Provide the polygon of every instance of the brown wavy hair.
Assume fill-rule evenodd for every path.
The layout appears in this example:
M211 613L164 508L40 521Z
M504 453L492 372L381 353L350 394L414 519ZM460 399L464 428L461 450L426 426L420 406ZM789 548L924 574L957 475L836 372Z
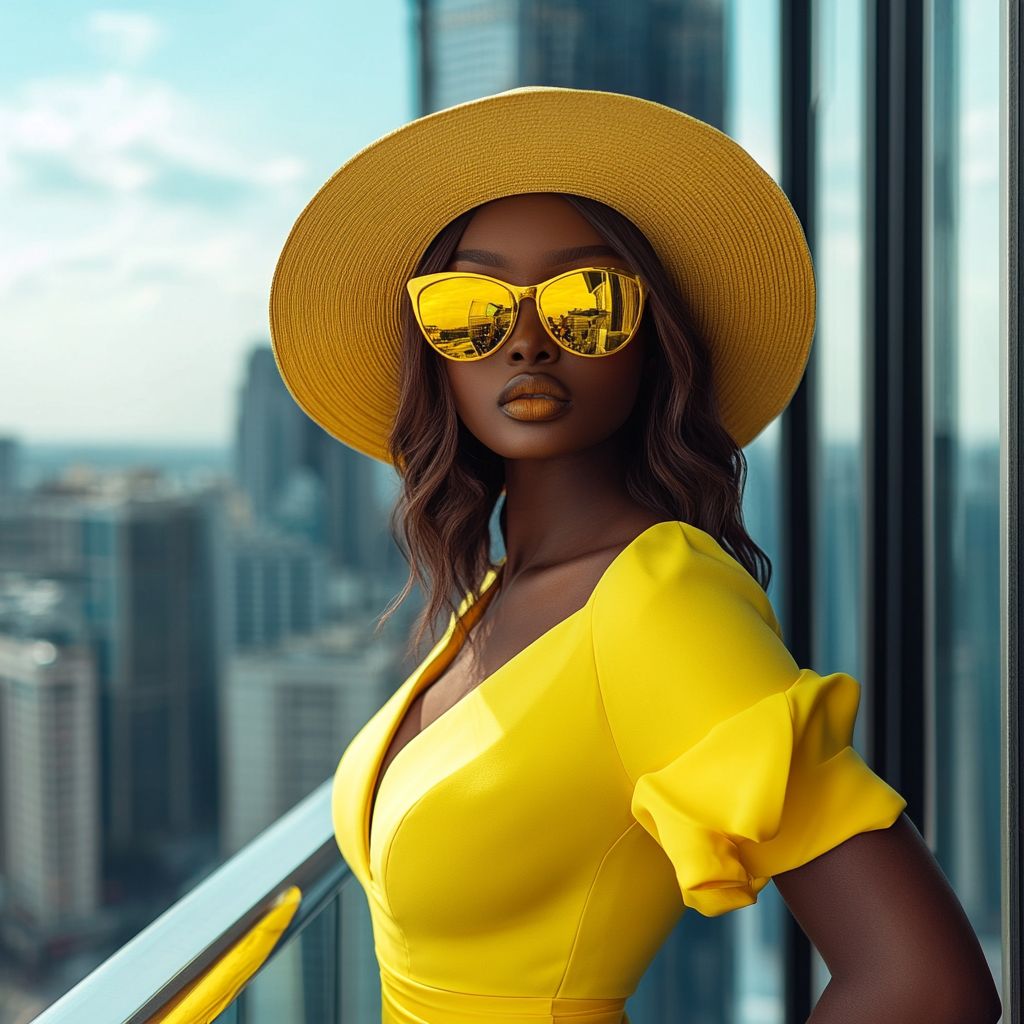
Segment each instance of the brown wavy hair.
M648 291L644 320L650 363L638 401L622 430L628 449L628 492L638 502L668 520L682 520L712 535L766 590L771 578L771 562L745 530L742 512L746 465L743 453L723 425L712 384L712 359L683 301L645 235L625 216L597 200L562 194L644 281ZM387 618L418 584L428 596L415 642L447 612L454 613L465 595L475 596L492 567L490 522L504 487L504 460L477 440L460 421L441 358L425 343L414 317L410 299L402 297L402 362L398 413L389 439L390 452L402 475L402 492L392 515L392 531L411 568L407 584L383 616ZM475 209L454 219L436 235L417 267L417 276L442 271L449 265Z

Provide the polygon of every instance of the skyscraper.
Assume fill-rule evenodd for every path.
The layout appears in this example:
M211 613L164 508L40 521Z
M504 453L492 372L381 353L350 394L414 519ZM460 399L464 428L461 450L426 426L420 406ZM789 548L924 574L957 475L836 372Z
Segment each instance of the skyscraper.
M109 854L134 860L155 857L166 867L166 858L195 863L211 853L216 834L218 799L216 743L217 685L225 639L217 628L225 581L219 577L217 551L221 544L216 503L197 498L128 502L120 509L115 556L120 560L121 608L114 639L115 660L106 691L106 776Z
M421 114L519 86L540 85L595 89L626 93L670 105L721 128L725 123L726 81L725 3L719 0L527 0L418 0L420 43L420 90Z
M289 487L294 490L303 470L309 470L309 421L293 400L279 373L270 347L256 347L250 354L240 398L235 451L237 480L249 499L254 516L260 521L275 520L287 498Z
M379 573L395 563L379 495L382 467L331 437L303 413L286 389L269 346L260 346L251 351L241 392L236 442L236 472L239 485L249 499L256 522L302 536L325 547L335 568Z
M234 647L239 650L268 647L292 635L310 633L321 626L326 616L327 559L323 551L303 539L277 533L254 531L236 535L232 540L234 602Z
M275 651L234 656L225 677L222 722L222 758L224 782L222 841L225 850L233 853L332 774L347 744L394 690L400 670L400 650L395 643L366 638L366 629L357 624L325 630L313 637L293 638Z

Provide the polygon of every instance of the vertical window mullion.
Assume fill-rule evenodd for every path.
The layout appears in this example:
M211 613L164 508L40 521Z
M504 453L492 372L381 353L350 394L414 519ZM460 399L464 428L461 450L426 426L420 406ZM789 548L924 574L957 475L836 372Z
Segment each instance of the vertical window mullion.
M865 549L866 610L866 668L869 755L874 768L907 798L909 815L922 830L925 799L925 527L923 216L924 21L922 0L877 0L870 5L866 52L868 63L867 277L866 474L867 507Z
M781 472L782 491L783 619L787 643L797 663L807 667L813 662L814 590L814 486L813 473L815 444L814 357L813 348L807 370L782 419ZM813 0L781 0L781 52L782 184L800 220L813 255L814 247L815 118L813 80ZM793 917L787 913L785 927L785 1008L787 1024L803 1024L812 1010L812 955L810 942Z

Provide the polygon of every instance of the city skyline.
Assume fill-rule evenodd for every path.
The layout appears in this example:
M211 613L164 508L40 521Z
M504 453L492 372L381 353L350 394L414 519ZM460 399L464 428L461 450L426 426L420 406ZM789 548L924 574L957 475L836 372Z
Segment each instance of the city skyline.
M387 481L380 466L329 437L298 408L281 380L265 343L248 353L245 385L235 391L234 455L219 471L163 473L160 466L117 461L92 466L56 457L19 474L17 444L4 445L0 494L0 1022L41 1008L107 954L329 776L348 742L396 687L407 668L404 635L418 602L406 604L386 633L373 632L374 620L401 587L402 564L386 530ZM371 945L367 921L346 925L352 941Z

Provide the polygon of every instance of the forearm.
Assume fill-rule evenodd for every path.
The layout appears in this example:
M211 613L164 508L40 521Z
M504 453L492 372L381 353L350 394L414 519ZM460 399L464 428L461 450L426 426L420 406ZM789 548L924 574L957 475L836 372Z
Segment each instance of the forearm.
M956 981L951 985L934 978L934 984L921 984L918 976L908 984L895 978L877 978L845 981L833 978L823 992L807 1024L908 1024L994 1024L999 1016L999 1003L991 983L975 986Z

